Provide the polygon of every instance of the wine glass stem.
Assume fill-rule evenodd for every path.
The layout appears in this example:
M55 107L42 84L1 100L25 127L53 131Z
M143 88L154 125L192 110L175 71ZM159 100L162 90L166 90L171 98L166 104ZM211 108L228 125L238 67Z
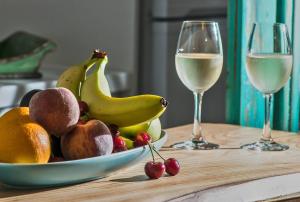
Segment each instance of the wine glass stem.
M196 141L203 141L204 139L202 132L201 123L201 115L202 103L202 99L204 92L194 92L194 105L195 103L194 110L194 117L193 134L193 140Z
M264 94L265 110L264 125L263 129L263 133L262 138L263 140L272 141L271 135L270 118L271 102L272 98L272 94Z

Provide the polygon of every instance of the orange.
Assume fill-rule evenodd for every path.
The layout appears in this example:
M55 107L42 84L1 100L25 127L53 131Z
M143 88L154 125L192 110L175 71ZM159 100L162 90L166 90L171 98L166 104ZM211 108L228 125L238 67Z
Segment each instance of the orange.
M47 132L43 127L36 123L32 121L29 117L29 107L19 107L11 110L5 113L0 119L0 162L13 163L47 163L49 159L51 153L51 149L50 138Z

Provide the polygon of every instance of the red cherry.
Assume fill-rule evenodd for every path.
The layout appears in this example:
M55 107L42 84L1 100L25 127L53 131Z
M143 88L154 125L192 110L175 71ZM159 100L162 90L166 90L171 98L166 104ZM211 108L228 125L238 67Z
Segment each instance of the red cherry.
M148 133L144 132L139 133L136 137L136 138L134 142L134 146L137 147L143 146L148 144L148 142L151 142L151 137Z
M174 176L178 174L180 170L180 165L178 161L174 158L170 158L166 160L165 160L164 164L166 168L166 171L169 175Z
M114 136L113 138L113 142L114 146L113 151L114 153L123 151L127 150L127 147L125 141L119 136Z
M80 111L80 116L82 116L86 114L89 110L89 108L86 102L82 101L78 101L78 103Z
M144 168L145 174L151 179L157 179L161 177L165 171L165 165L161 162L156 162L150 161L148 162L147 162Z

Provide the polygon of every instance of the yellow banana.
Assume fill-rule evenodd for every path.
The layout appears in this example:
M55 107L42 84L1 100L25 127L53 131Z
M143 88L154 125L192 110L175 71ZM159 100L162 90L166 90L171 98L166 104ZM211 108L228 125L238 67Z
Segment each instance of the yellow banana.
M159 117L165 110L167 105L167 101L163 98L159 96L153 95L142 95L123 98L119 98L107 96L103 90L102 82L105 78L104 73L105 67L108 61L107 56L105 56L97 62L95 71L87 77L82 86L81 93L81 99L87 103L89 107L89 113L91 118L95 118L100 120L108 124L114 124L120 127L128 126L150 121Z
M79 101L80 97L80 89L81 83L85 78L86 70L87 72L88 68L92 66L96 61L94 60L89 60L79 65L74 65L70 67L63 72L58 79L56 86L59 87L64 87L70 90L75 96Z
M97 49L96 51L95 49L93 56L89 59L85 61L81 64L75 65L73 65L67 69L62 73L58 79L56 86L59 87L64 87L70 90L75 96L78 100L80 100L81 88L82 84L86 77L86 73L102 56ZM103 91L104 91L106 95L110 95L110 92L107 80L105 77L102 81Z

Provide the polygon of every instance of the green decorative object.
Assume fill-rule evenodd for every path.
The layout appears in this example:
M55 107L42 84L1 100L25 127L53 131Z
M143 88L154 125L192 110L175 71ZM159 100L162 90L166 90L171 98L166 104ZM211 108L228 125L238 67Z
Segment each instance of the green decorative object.
M42 60L46 54L56 48L56 44L44 38L28 33L20 31L13 34L8 37L0 42L0 78L11 78L22 77L28 77L28 75L35 75L39 74L38 69Z

